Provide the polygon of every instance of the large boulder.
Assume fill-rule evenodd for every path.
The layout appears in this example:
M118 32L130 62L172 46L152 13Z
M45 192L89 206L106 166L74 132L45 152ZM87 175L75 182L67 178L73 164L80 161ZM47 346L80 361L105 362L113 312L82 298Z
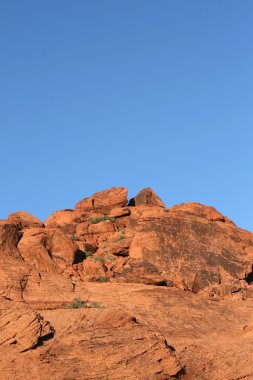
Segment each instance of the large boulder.
M128 192L126 188L122 187L118 188L113 187L113 188L99 192L95 193L91 197L85 198L77 203L75 207L76 210L85 211L98 211L106 213L109 213L113 208L118 207L125 207L127 203L127 196Z
M163 207L165 207L164 203L162 201L154 191L149 187L142 189L135 197L131 198L128 205L130 206L147 205L153 205Z
M237 227L223 216L215 210L203 205L187 205L172 207L163 215L153 217L144 213L140 218L135 228L136 232L131 245L129 253L130 257L136 259L153 264L166 279L182 286L186 289L198 291L212 284L221 283L221 270L226 272L234 279L244 279L252 270L252 261L253 234Z
M36 217L29 213L25 211L18 211L9 215L7 221L11 223L13 223L19 226L20 230L21 229L29 227L34 227L43 228L44 226L44 224Z
M0 328L1 332L0 339L0 346L7 347L11 345L15 345L15 347L19 352L25 351L34 347L40 342L40 340L46 337L49 337L54 333L49 323L42 318L39 314L35 312L27 305L23 302L16 302L4 297L0 298Z
M32 228L25 231L23 236L18 245L18 248L24 260L39 271L46 272L55 272L62 271L74 263L76 255L78 251L78 246L72 241L62 232L60 230L47 228Z
M87 214L81 211L66 209L68 210L62 210L54 212L53 214L49 216L45 222L45 226L47 227L54 228L58 228L62 230L64 232L71 235L74 235L78 224L84 222L87 218Z
M1 221L0 222L0 257L3 256L7 256L20 257L19 250L18 252L17 245L21 236L16 225L3 220Z

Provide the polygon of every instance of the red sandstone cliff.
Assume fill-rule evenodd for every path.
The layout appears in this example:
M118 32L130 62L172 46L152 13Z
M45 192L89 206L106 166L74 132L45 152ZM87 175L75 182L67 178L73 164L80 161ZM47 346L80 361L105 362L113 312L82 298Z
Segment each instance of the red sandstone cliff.
M56 211L44 223L28 213L22 211L11 214L7 220L0 221L0 371L3 379L129 379L201 379L212 380L253 379L253 279L253 234L239 228L229 219L211 207L195 203L185 203L167 209L160 198L149 188L144 189L128 202L126 188L112 188L79 201L73 210Z

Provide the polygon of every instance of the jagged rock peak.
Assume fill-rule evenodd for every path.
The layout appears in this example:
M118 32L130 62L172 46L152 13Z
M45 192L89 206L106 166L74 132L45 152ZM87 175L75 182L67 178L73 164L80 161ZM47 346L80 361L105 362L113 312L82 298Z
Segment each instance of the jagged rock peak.
M162 201L159 197L150 187L145 187L147 188L142 189L135 197L131 198L128 204L130 206L136 206L142 204L154 205L162 207L166 207Z

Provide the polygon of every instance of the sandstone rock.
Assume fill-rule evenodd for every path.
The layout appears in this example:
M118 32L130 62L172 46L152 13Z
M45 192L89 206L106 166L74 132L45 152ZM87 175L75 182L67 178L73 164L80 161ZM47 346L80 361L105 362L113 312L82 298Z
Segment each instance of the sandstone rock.
M69 226L80 223L86 220L88 215L81 211L73 210L61 210L53 213L45 222L46 227L64 227Z
M44 321L42 317L36 313L24 303L20 302L15 302L5 298L0 298L0 328L1 332L0 341L0 346L15 345L18 351L25 351L37 345L40 339L48 335L52 334L52 329L49 322Z
M89 258L82 263L82 269L81 274L83 277L83 279L87 281L92 280L96 280L97 278L98 282L100 278L105 276L106 274L106 267L102 261L96 261L96 260L95 256L94 258ZM79 272L80 274L80 269Z
M13 223L19 226L20 230L21 229L29 227L34 227L43 228L44 226L44 224L37 218L31 214L25 211L17 211L19 212L15 212L9 215L7 221L11 223Z
M96 193L92 196L84 199L78 202L75 207L77 210L86 211L100 211L109 213L112 208L119 207L125 207L127 203L127 189L122 187L118 188L113 187L113 188Z
M151 188L147 187L139 192L137 195L130 200L128 205L131 206L135 206L143 204L148 205L154 205L162 207L165 207L164 203L162 201L155 193Z
M126 235L119 232L118 236L115 238L106 243L106 249L108 253L119 256L128 256L129 254L129 248L131 244L132 240L132 238L131 237L127 237Z
M121 310L100 310L93 309L83 312L78 309L75 316L70 309L61 314L49 311L44 314L52 321L59 333L59 338L55 338L53 346L50 350L50 365L48 369L48 374L51 378L60 379L59 373L64 373L65 378L71 378L74 370L75 377L86 379L120 379L125 378L130 380L137 379L171 379L181 373L184 368L181 362L172 351L162 336L154 333L135 319L131 314ZM72 359L78 356L78 360Z
M113 218L117 218L126 216L130 215L130 209L127 207L115 207L117 208L113 208L110 212L109 217Z
M125 266L124 267L122 271L120 273L120 277L125 279L127 283L128 282L135 283L140 283L150 285L166 286L167 285L166 278L161 275L155 267L151 264L147 262L144 262L136 260L128 261L129 265Z
M17 248L17 245L19 241L21 236L17 228L13 223L9 223L5 221L0 221L0 257L4 255L7 256L9 255L15 257L20 257L20 254Z
M18 248L24 260L28 263L36 268L40 272L55 272L64 270L68 265L72 265L75 259L75 256L78 251L78 247L66 236L61 231L47 228L46 229L32 228L25 231L23 236L18 245Z
M229 223L235 225L232 221L225 216L218 212L214 207L202 205L203 204L192 202L188 202L190 203L185 203L173 206L168 209L169 212L175 212L179 214L182 213L183 215L194 216L204 218L210 221L217 221Z
M54 213L46 222L46 228L27 214L14 213L5 221L0 221L0 377L5 380L22 379L44 380L49 379L117 379L142 380L150 379L215 380L251 379L253 375L252 369L253 321L253 234L239 228L226 217L211 207L195 203L187 203L166 209L159 199L150 189L146 189L134 198L134 205L126 207L126 188L114 188L97 194L80 202L77 210L66 210Z
M113 233L115 230L113 223L108 220L95 224L90 224L88 228L88 232L91 234L102 234Z
M63 308L68 302L74 298L73 293L74 295L76 279L75 276L68 276L67 278L58 273L42 272L38 273L34 268L27 278L26 285L23 291L23 299L28 305L34 309L48 309Z
M210 218L210 207L205 212L205 206L201 206L200 214L193 213L188 211L183 211L180 207L171 208L165 217L141 217L135 229L136 233L132 242L129 253L130 257L144 261L152 264L159 269L160 273L165 273L165 277L169 280L177 282L179 278L181 283L191 291L197 274L202 288L220 282L220 272L221 268L231 276L236 279L243 279L250 270L252 263L251 258L251 254L247 254L246 248L253 246L253 235L238 228L230 223L224 223L212 209Z
M90 225L88 222L83 222L79 224L78 224L76 228L76 233L75 231L76 236L85 236L89 234L88 229Z

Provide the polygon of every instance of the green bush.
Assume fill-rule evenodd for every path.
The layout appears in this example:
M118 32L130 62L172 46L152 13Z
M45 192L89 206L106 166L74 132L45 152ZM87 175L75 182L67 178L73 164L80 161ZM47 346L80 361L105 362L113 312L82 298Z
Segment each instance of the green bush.
M122 240L126 238L125 233L123 232L121 232L118 237L113 241L116 242L117 242Z
M107 254L106 257L107 260L114 261L116 260L116 257L115 256L111 254Z
M103 256L98 256L94 257L94 259L95 263L97 261L104 262L105 261L105 257Z
M77 298L73 300L73 303L65 307L67 309L72 309L87 308L87 302L82 300L78 298Z
M88 308L94 308L103 309L106 307L94 301L92 302L90 302Z
M94 301L88 302L90 301L84 301L79 298L77 298L73 300L72 304L69 305L64 308L67 309L72 309L89 308L104 308L104 306Z
M114 222L115 220L115 218L107 216L103 216L99 217L92 217L88 219L89 223L92 224L97 224L101 222L106 221Z
M101 283L107 282L110 280L106 277L100 277L99 280Z
M84 254L85 254L85 258L93 256L93 253L90 251L85 251Z

